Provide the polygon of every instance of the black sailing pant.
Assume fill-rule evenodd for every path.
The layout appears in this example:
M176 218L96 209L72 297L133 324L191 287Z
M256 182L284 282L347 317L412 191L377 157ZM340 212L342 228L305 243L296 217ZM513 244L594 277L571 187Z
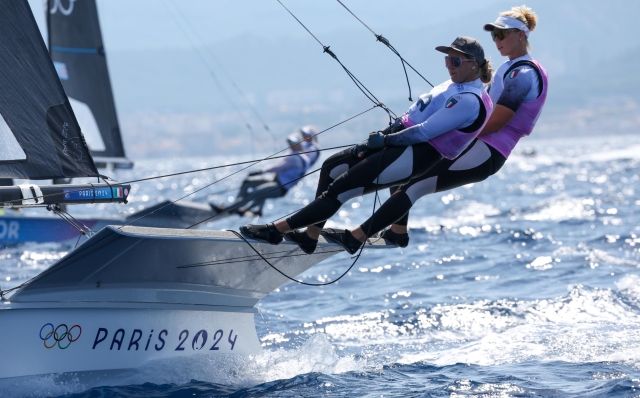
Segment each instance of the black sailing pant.
M430 194L448 190L468 184L482 181L494 174L504 165L506 158L492 147L479 140L475 140L459 157L453 160L445 159L419 178L413 179L408 183L399 187L391 188L392 196L366 221L361 226L362 230L369 236L392 224L407 225L409 212L410 209L420 197Z
M315 224L321 227L325 221L335 214L345 202L353 198L374 192L374 191L404 184L425 174L442 159L442 155L428 143L421 143L406 147L387 147L363 159L355 159L350 156L350 150L341 151L327 159L323 164L317 191L317 198L311 203L292 216L288 218L287 222L291 228L295 229Z
M285 196L287 192L271 175L255 175L248 177L244 180L236 199L234 203L228 206L226 210L233 210L238 209L242 211L251 209L255 209L261 212L266 200ZM249 192L250 188L253 191Z

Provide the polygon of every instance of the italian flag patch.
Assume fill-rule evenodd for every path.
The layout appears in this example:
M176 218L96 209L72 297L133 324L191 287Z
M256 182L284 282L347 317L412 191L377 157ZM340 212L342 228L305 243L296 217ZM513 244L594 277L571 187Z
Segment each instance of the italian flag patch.
M514 70L509 73L509 77L512 79L516 77L518 75L519 71L518 70Z
M446 103L445 106L445 108L451 108L459 102L454 98L450 98Z

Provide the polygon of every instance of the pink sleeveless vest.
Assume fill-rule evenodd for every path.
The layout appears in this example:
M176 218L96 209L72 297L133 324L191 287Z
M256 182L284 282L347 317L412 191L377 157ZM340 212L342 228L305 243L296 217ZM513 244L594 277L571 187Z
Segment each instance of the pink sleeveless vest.
M530 61L538 68L542 81L542 89L540 95L533 101L526 103L522 103L511 120L499 131L478 137L479 139L490 145L507 158L519 140L523 137L530 135L540 115L546 100L548 87L548 76L546 70L536 61L532 59Z
M428 143L434 147L444 158L450 159L454 159L462 153L466 148L478 135L487 122L492 111L493 105L491 98L483 89L480 98L484 107L484 118L480 127L470 132L466 132L456 129L451 130L436 137L429 140ZM402 118L402 124L407 128L415 125L405 113ZM471 93L478 94L472 91L461 91ZM480 116L483 112L481 109Z

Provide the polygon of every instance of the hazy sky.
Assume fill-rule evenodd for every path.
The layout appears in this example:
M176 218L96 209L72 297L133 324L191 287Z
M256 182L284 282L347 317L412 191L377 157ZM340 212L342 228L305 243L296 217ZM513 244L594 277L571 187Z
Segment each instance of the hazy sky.
M322 52L322 48L287 12L276 0L97 0L101 25L117 106L125 112L148 109L193 111L216 110L229 105L212 80L210 67L222 76L218 63L207 60L207 67L199 55L204 44L216 56L248 95L256 101L276 106L287 103L307 103L320 106L338 97L346 104L361 96L338 65ZM434 51L434 46L450 44L457 35L475 36L483 43L486 56L496 66L504 60L498 53L488 33L482 31L482 24L495 20L499 13L521 2L508 0L456 0L452 1L402 0L341 0L359 17L376 32L387 37L398 50L428 78L437 84L447 78L441 54ZM624 0L527 0L540 17L538 27L531 37L533 56L543 63L553 79L578 76L591 79L592 68L600 62L618 57L630 47L628 39L636 34L634 16L640 12L640 1ZM389 50L376 43L373 35L335 0L280 0L326 45L330 45L342 61L386 103L406 97L406 84L399 62ZM29 0L42 31L45 21L42 0ZM415 95L430 87L410 72ZM189 25L178 26L179 14L183 14ZM70 0L55 0L67 7Z
M286 36L300 37L308 35L276 0L98 0L98 4L103 33L109 51L132 49L157 49L169 47L190 47L183 35L176 35L170 9L175 10L170 4L177 5L197 30L211 43L227 40L241 35L252 34L267 38ZM462 12L468 13L499 1L489 0L476 1L466 0L444 1L445 2L406 0L343 0L346 5L367 24L382 34L404 29L411 30L421 25L427 25L454 18ZM351 29L358 23L336 0L282 0L285 5L304 22L313 33L320 37L332 32ZM29 0L39 25L44 27L44 12L42 0ZM362 34L370 33L363 28ZM60 0L66 5L69 0Z

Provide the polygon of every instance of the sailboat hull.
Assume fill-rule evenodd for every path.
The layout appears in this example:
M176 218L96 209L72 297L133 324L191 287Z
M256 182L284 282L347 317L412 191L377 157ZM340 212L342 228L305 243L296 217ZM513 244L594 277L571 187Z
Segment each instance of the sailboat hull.
M259 353L261 349L254 325L254 313L226 311L206 310L123 308L82 309L74 308L41 308L25 309L0 309L1 324L5 326L0 329L0 350L4 359L10 359L10 365L0 367L0 378L46 374L135 368L153 360L201 355L216 356L228 354L245 356Z
M0 352L4 361L12 366L0 367L0 378L44 374L137 368L150 360L197 355L216 355L229 354L243 356L259 353L260 347L254 324L258 301L274 290L326 259L344 251L340 247L321 238L313 255L303 253L294 241L285 240L278 246L243 238L232 232L157 228L108 226L49 267L0 303ZM374 239L367 244L367 250L393 247L382 239Z
M2 215L0 218L0 244L9 245L21 244L28 242L43 243L50 242L74 244L80 236L79 231L67 222L57 217L52 217L24 216L18 215L14 216ZM80 219L79 221L92 230L97 231L110 224L121 223L121 220L113 219ZM87 239L81 238L81 242Z

